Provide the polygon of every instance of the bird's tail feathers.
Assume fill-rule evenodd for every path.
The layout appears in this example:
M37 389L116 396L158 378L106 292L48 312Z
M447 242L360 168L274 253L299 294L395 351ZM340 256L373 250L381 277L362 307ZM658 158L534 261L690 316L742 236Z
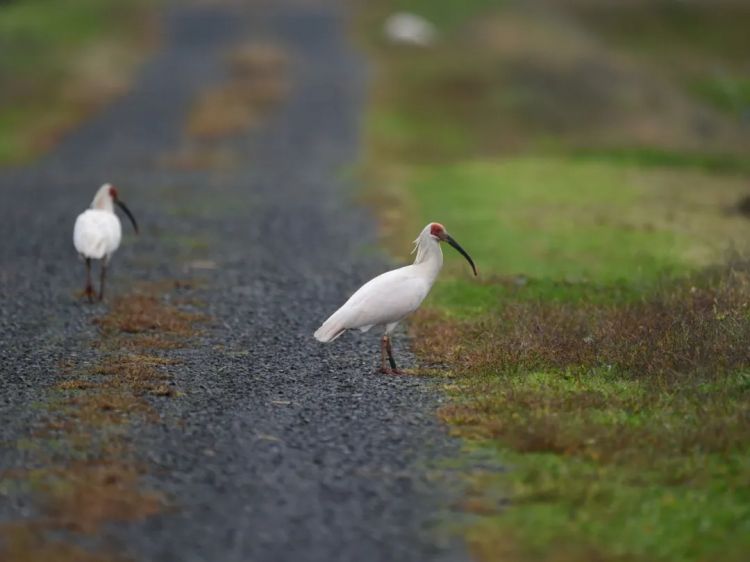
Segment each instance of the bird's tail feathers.
M339 337L346 329L342 324L335 313L319 327L313 334L316 340L323 343L327 343L332 341Z

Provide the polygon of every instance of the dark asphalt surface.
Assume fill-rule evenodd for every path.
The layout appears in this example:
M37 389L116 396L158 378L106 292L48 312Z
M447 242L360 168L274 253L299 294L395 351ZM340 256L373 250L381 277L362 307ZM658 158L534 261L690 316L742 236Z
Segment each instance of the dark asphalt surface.
M164 491L175 508L140 522L109 526L97 538L136 560L225 561L404 561L465 559L463 548L441 530L454 497L450 480L439 464L457 451L434 417L441 398L434 382L411 377L387 377L374 374L378 359L378 334L350 334L325 347L313 340L312 332L359 284L388 265L374 247L374 221L353 203L356 186L346 182L346 168L356 161L367 69L349 41L341 7L318 0L271 2L256 8L235 3L182 6L166 13L164 44L144 67L132 92L74 132L52 153L23 169L0 171L0 470L30 466L34 458L28 435L43 413L42 403L62 360L85 366L97 358L91 343L98 335L90 320L106 311L106 305L86 306L74 297L83 284L83 268L72 249L72 224L102 182L113 181L139 220L143 233L137 240L124 221L125 243L113 259L110 296L124 291L137 280L200 278L204 280L192 294L214 320L192 347L168 352L183 362L171 370L182 397L154 401L163 422L131 426L130 437L150 470L144 485ZM249 39L272 40L290 55L291 92L278 111L259 129L233 141L230 148L242 158L227 169L182 171L163 165L165 155L180 148L186 111L197 93L224 79L226 48ZM0 522L32 516L36 508L28 496L0 486ZM412 361L403 338L396 339L397 353L405 365ZM216 269L190 269L197 259L216 262Z

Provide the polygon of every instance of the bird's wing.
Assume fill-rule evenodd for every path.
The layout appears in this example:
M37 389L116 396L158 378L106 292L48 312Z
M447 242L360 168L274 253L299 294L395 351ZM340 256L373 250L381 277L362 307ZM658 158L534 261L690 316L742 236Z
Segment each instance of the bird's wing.
M121 229L118 218L113 214L98 210L89 209L78 216L75 223L73 237L74 245L79 254L91 259L101 259L115 251L119 245L121 234Z
M315 337L321 341L331 341L347 329L363 328L397 322L417 309L429 291L429 283L421 276L417 275L412 266L406 267L387 272L373 279L364 285L316 331Z

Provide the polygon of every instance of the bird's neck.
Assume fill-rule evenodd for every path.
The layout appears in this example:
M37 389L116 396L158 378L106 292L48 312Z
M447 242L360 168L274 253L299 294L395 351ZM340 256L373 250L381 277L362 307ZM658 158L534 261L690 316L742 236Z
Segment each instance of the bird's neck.
M416 252L416 256L414 261L414 265L424 268L434 279L441 270L443 263L443 256L439 242L430 236L422 236L417 241Z
M97 193L97 194L92 202L91 207L92 209L101 210L109 212L114 213L114 205L111 196L107 193Z

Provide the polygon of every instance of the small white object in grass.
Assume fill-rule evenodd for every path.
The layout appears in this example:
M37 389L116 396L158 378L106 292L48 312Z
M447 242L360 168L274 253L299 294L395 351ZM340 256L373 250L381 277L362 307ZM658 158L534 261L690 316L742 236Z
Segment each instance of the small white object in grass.
M436 40L438 35L435 26L430 22L424 18L415 14L406 12L398 12L389 16L386 20L384 26L384 31L387 38L394 43L408 44L423 47L430 47Z

